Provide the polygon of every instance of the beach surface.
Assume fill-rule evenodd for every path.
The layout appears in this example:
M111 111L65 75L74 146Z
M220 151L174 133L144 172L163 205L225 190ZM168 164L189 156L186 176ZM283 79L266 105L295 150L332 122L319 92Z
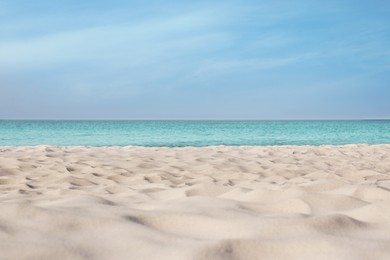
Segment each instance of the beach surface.
M162 259L179 260L236 259L390 259L390 145L345 145L341 146L223 146L170 148L138 147L64 147L44 146L18 147L0 146L0 259L41 259L89 260L94 259Z

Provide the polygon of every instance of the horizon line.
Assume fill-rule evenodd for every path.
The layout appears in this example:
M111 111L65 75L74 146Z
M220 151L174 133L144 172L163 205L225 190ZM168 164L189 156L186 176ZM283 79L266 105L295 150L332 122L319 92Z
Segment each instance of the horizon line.
M71 118L56 119L52 118L29 118L31 119L23 118L0 118L0 121L367 121L386 120L390 120L390 118L294 118L286 119L288 118L272 119L255 119L251 118L247 119L204 119L201 118L197 119L187 119L183 118L171 119L155 119L151 118L137 119L133 118L125 119L107 119L103 118L93 119Z

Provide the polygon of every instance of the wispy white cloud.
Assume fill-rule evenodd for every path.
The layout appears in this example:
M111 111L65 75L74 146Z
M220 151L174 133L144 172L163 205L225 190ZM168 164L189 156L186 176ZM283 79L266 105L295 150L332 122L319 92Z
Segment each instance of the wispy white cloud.
M120 58L129 54L141 56L142 53L142 58L147 59L148 54L152 54L159 50L163 50L169 46L179 49L180 45L187 44L189 49L193 48L197 45L203 46L216 40L222 39L224 36L220 33L215 33L207 27L212 27L214 21L204 13L192 13L190 14L138 23L123 24L95 27L84 29L68 31L24 39L5 41L0 42L0 54L2 58L0 61L0 65L9 67L14 66L26 67L60 64L67 62L82 60L87 59L91 61L112 57ZM142 62L140 58L136 58L135 62ZM196 30L202 30L197 33Z

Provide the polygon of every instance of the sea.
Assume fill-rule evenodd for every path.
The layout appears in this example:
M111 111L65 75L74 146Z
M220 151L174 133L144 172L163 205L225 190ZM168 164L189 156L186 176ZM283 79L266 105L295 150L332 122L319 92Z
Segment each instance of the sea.
M293 120L271 121L215 121L211 120L203 121L169 120L126 120L120 121L100 120L96 121L68 120L0 120L0 146L23 146L44 145L67 146L135 146L173 147L192 146L214 146L218 145L235 146L263 146L286 145L332 145L355 144L390 144L390 120Z

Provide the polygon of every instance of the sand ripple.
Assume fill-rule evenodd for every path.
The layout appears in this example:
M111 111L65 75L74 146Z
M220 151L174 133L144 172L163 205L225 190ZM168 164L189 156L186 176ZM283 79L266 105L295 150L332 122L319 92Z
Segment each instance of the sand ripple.
M47 146L25 147L0 147L0 259L203 259L390 259L390 145L348 145L343 146L224 147L184 148L107 147L55 147Z

